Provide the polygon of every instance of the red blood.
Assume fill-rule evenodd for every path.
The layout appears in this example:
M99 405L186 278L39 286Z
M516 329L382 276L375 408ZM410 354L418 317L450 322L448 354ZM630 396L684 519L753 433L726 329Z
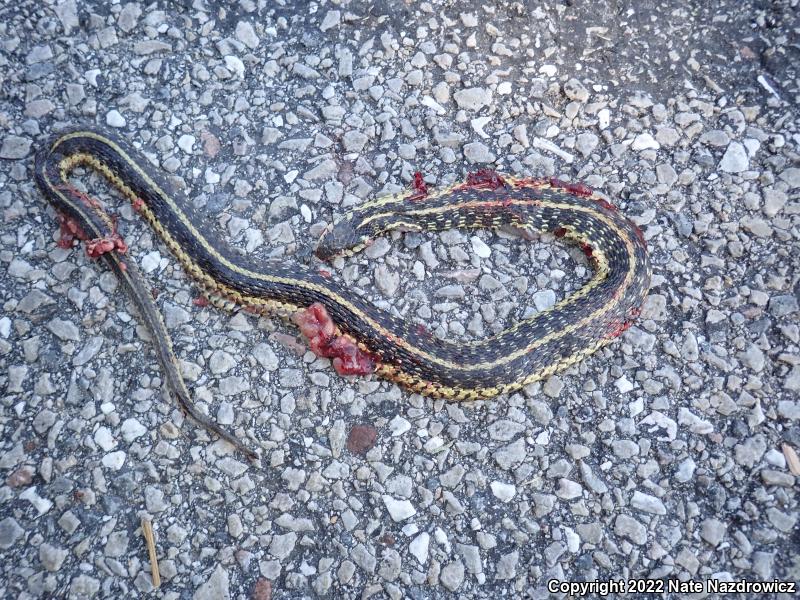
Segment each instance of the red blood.
M465 187L470 188L481 188L493 190L499 188L506 187L506 182L498 173L491 169L486 168L467 175L467 179Z
M560 238L564 237L567 233L567 229L563 227L560 227L553 231L555 237Z
M409 198L409 200L416 201L424 199L428 194L428 188L421 172L417 171L413 176L412 188L415 192Z
M57 245L62 248L67 249L71 248L75 239L86 240L87 236L78 223L73 219L63 214L59 214L59 219L60 229L59 234L60 236Z
M144 205L144 201L140 198L139 199L138 197L133 200L132 205L135 211L139 212Z
M92 258L97 258L102 255L109 252L117 251L123 254L128 251L128 246L117 232L113 231L112 233L104 237L87 240L85 244L87 255Z
M566 188L569 184L566 182L556 178L550 178L549 181L550 186L554 188L562 188L566 189Z
M331 272L325 269L320 268L318 273L327 279L330 279L332 276Z
M582 243L580 247L583 252L588 258L592 257L593 253L592 246L587 243Z
M195 298L194 298L192 302L195 306L201 307L205 307L209 306L210 302L206 296L200 296Z
M617 207L611 203L603 199L598 199L597 201L599 205L608 210L613 212L617 211Z
M364 375L374 372L376 365L376 361L364 351L360 350L355 342L351 338L341 335L337 335L336 328L325 307L320 303L315 303L306 309L295 313L293 319L309 342L309 347L316 355L332 359L334 369L341 375Z
M541 187L548 184L548 180L537 178L523 178L515 181L514 184L517 187Z
M634 228L635 232L636 235L645 247L646 249L647 247L647 243L640 228L635 224L632 223Z
M417 324L415 328L417 335L421 336L422 337L429 337L432 335L430 331L425 325L421 324Z
M620 336L625 331L632 325L632 321L623 321L619 319L615 319L609 323L609 329L605 336L607 340L608 339L613 339Z
M592 195L593 191L590 187L582 183L568 183L565 188L569 192L577 196L587 197Z

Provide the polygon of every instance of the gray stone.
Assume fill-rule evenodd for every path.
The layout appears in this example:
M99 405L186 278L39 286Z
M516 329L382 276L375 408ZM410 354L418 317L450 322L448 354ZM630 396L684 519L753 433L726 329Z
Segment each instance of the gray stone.
M12 517L7 517L0 522L0 549L7 549L13 546L17 541L25 532L19 525L17 521Z
M116 531L118 532L113 532L109 535L103 552L108 556L116 557L123 556L127 553L129 539L127 531Z
M361 569L368 573L374 573L377 562L376 558L373 553L363 544L357 544L350 553L352 559Z
M100 581L88 575L80 575L72 579L69 589L69 600L82 600L94 597L100 589ZM205 598L195 600L210 600L210 596Z
M599 139L594 133L582 133L577 136L576 144L576 148L584 157L588 157L598 145Z
M779 175L780 179L787 183L790 189L800 188L800 167L792 167L783 170Z
M78 18L77 8L75 0L65 0L56 4L53 9L64 27L64 34L69 35L72 29L80 27L80 22Z
M505 446L494 452L493 457L501 468L508 470L523 460L526 454L526 446L524 438L521 438Z
M396 522L403 521L415 515L417 511L413 506L410 501L404 499L402 500L396 500L391 496L384 494L382 497L384 503L392 519Z
M226 373L236 365L236 361L232 355L222 350L215 350L212 354L209 360L209 366L212 373L217 374Z
M142 13L141 9L137 3L132 2L124 5L118 16L117 24L123 32L129 32L136 27L138 20Z
M18 159L25 158L29 153L32 142L30 139L14 135L8 135L3 140L2 146L0 148L0 158L7 159Z
M274 535L271 542L269 549L270 554L280 560L286 559L291 554L295 547L298 538L297 534L293 532L281 535Z
M583 494L583 487L577 482L564 477L559 480L559 487L556 493L557 496L565 500L569 500L581 497Z
M746 439L734 447L734 456L737 463L746 467L751 467L760 461L767 448L766 438L762 435L758 434Z
M541 312L554 307L556 302L556 296L554 290L542 290L534 293L532 297L536 309Z
M268 371L274 371L278 369L279 363L278 358L269 344L263 343L258 343L253 349L253 356L264 369Z
M424 532L418 535L409 545L409 552L417 559L419 563L424 565L427 561L428 555L430 536L428 533Z
M400 281L400 277L398 273L390 269L384 265L379 265L375 271L375 283L377 288L386 296L390 298L394 297L399 286Z
M236 38L243 43L250 49L254 49L258 47L260 43L259 37L256 34L252 24L246 21L239 21L236 26L235 31Z
M44 543L39 546L39 556L42 566L48 571L52 572L59 571L64 561L69 554L69 552L65 549L53 546L47 543Z
M462 109L475 111L479 110L484 106L490 105L492 100L492 92L485 88L474 87L456 91L453 95L453 97L458 107Z
M325 32L339 25L341 18L341 14L339 10L329 10L326 14L320 26L321 31Z
M619 514L615 521L614 530L616 535L624 537L628 539L635 544L642 545L646 543L647 539L647 531L645 527L635 519L627 515Z
M551 375L545 383L542 389L545 394L546 395L552 398L557 398L561 393L564 387L564 384L561 378L557 375Z
M55 318L48 322L47 327L52 333L62 340L80 341L80 333L78 328L71 321Z
M165 500L163 491L153 486L147 486L145 489L145 501L147 510L152 513L165 511L169 506L169 502Z
M351 152L361 152L369 139L363 132L352 130L344 134L343 139L343 145L346 151Z
M490 424L488 428L488 432L491 439L501 441L509 441L527 429L523 424L507 419L498 419Z
M700 526L700 534L703 539L712 546L717 547L724 537L728 526L723 522L715 518L708 518L703 521Z
M517 567L519 560L519 552L515 550L501 556L497 563L496 574L496 579L501 580L507 580L514 579L517 575Z
M129 443L147 433L147 428L143 425L135 418L128 418L122 423L121 432L124 440Z
M475 142L464 145L464 156L471 164L482 163L492 163L497 158L489 149L486 145L480 142Z
M772 507L767 509L767 516L771 524L782 533L789 534L793 532L797 519L796 514L790 513L785 513L774 507Z
M325 159L317 165L303 174L303 178L310 181L321 179L329 179L338 172L338 166L335 160L329 159Z
M730 143L719 164L719 168L723 171L730 173L739 173L749 168L749 159L745 147L739 142L734 141Z
M455 592L462 584L464 580L464 566L460 559L447 564L441 569L440 576L440 580L443 586L452 592Z
M475 545L470 545L458 543L456 545L456 549L463 559L467 571L473 574L477 574L482 572L482 564L480 554L480 549Z
M563 85L564 94L571 100L578 102L585 103L589 98L589 92L585 86L581 82L574 78L572 78Z
M218 563L207 581L200 586L195 592L193 596L193 600L221 600L230 599L229 580L228 572Z
M639 510L653 514L664 515L666 514L666 508L661 500L654 496L642 493L637 490L633 494L631 501L631 506Z
M798 311L798 299L793 295L788 294L770 297L768 308L771 314L777 317L783 317L794 313Z

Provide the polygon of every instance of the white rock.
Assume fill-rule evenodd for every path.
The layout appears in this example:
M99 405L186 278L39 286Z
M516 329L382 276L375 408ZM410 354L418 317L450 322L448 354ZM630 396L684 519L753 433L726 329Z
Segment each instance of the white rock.
M678 423L682 425L687 425L693 433L701 434L705 434L713 432L714 428L712 423L697 416L688 409L684 407L680 407L678 415Z
M102 450L108 452L116 446L116 442L110 430L106 427L101 427L94 433L94 440Z
M556 304L556 296L554 290L542 290L534 293L532 298L536 309L540 312L550 309Z
M245 72L245 67L243 62L237 57L232 55L228 55L224 57L225 64L227 69L236 75L238 78L243 79Z
M136 418L128 418L122 423L121 430L123 438L126 442L131 442L145 434L147 432L147 428L140 423Z
M117 128L123 128L126 124L126 119L115 109L108 112L106 116L106 121L107 125Z
M479 117L471 120L471 125L474 131L482 138L486 139L490 136L484 131L484 127L491 121L491 117L486 116L482 117Z
M406 500L397 500L388 495L383 495L382 498L387 509L391 517L395 522L399 522L409 518L415 515L416 511L410 501Z
M0 319L0 335L4 338L8 338L10 334L11 328L11 321L8 317L4 317Z
M185 134L180 136L177 142L178 147L188 154L191 154L193 150L193 147L197 139L191 135Z
M325 16L320 26L321 31L325 32L330 29L339 25L341 17L341 14L339 10L329 10Z
M420 564L425 564L428 559L430 536L427 532L423 532L416 537L409 545L409 552L418 560Z
M639 133L633 141L631 145L631 149L638 151L649 149L659 149L660 145L653 137L650 133Z
M459 108L470 110L478 110L482 107L491 104L492 98L492 92L485 88L474 87L456 91L453 96Z
M433 98L429 95L425 95L420 102L424 106L433 109L437 114L442 115L446 113L446 109Z
M141 269L147 273L150 273L156 270L159 266L161 259L160 253L157 251L152 251L144 256L141 261Z
M504 502L509 502L516 494L516 487L513 485L497 481L493 481L490 485L493 495L500 500Z
M624 394L633 391L634 387L633 383L628 380L624 375L615 381L615 385L619 391L619 392Z
M471 241L472 246L473 250L479 257L484 258L488 258L491 254L491 250L480 238L476 236L472 236Z
M29 487L19 494L19 498L30 502L37 511L40 516L48 512L53 507L53 502L38 495L36 491L36 486Z
M126 453L123 451L116 451L105 455L101 461L104 466L113 470L117 470L121 468L125 461L126 457Z
M719 164L720 170L730 173L738 173L749 169L749 161L745 147L740 142L732 141L729 145Z
M389 429L393 437L399 436L405 433L410 430L411 426L410 422L404 418L397 414L389 423Z
M666 507L660 499L654 496L642 493L637 490L633 494L630 505L639 510L653 514L664 515L666 514Z

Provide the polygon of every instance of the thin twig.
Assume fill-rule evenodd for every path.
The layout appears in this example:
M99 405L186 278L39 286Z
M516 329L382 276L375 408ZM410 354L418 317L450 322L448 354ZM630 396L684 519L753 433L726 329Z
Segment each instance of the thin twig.
M160 574L157 560L155 543L152 525L149 519L143 517L141 523L142 532L146 542L151 568L153 585L156 589L160 587Z

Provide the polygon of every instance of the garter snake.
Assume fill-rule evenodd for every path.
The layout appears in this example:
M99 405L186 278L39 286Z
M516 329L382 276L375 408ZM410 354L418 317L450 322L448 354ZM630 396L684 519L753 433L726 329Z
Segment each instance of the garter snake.
M325 231L316 252L321 259L358 252L377 236L392 230L436 232L452 228L496 228L511 226L528 233L545 232L580 246L593 266L593 277L586 285L552 307L483 340L457 343L437 338L424 329L373 306L318 268L285 260L259 264L228 249L194 217L186 196L175 192L136 149L109 132L92 127L70 129L54 135L38 151L34 165L37 185L59 213L64 243L76 238L84 240L88 255L104 259L124 284L151 334L168 384L184 410L201 423L249 454L238 439L220 428L192 406L175 357L166 327L134 262L126 258L127 245L117 231L116 221L99 202L78 191L68 180L72 169L84 165L103 175L144 218L216 306L242 306L253 312L277 313L295 320L317 354L330 357L339 373L375 373L422 394L456 400L474 400L511 392L579 361L613 340L637 317L652 274L641 230L588 187L552 179L513 178L485 170L469 175L465 183L431 191L417 173L412 189L404 193L372 200L355 207Z

